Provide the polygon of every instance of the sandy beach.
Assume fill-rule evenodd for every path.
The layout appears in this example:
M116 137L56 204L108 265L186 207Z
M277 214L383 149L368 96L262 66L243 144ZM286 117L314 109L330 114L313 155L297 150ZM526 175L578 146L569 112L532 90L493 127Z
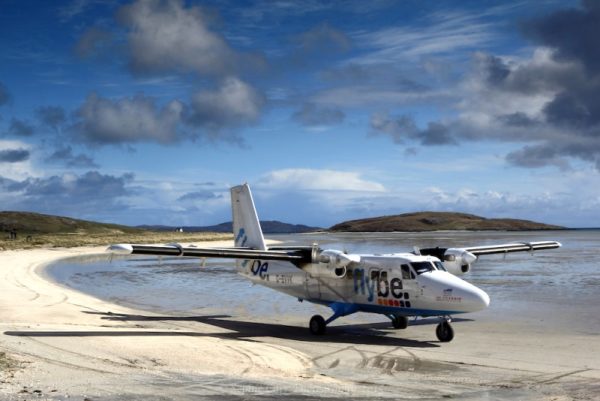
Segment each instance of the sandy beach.
M455 320L456 339L443 345L434 338L434 320L419 320L405 331L393 331L388 322L372 323L372 317L363 323L339 321L332 326L325 337L313 337L305 327L309 317L282 315L271 321L241 314L237 308L223 315L169 315L136 310L98 299L53 282L43 275L44 265L68 256L102 254L104 247L62 249L45 249L0 252L0 350L16 362L14 366L0 373L0 400L57 399L106 400L129 399L257 399L286 397L294 399L338 398L451 399L577 400L600 399L600 344L597 333L571 329L566 325L547 325L533 321L496 319L481 312ZM224 246L228 244L211 242L208 246ZM541 316L541 321L561 317Z

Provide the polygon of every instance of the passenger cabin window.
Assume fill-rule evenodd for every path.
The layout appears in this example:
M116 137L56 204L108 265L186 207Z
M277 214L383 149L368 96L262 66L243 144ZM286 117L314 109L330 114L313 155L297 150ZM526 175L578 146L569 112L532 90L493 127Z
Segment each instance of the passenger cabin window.
M405 264L403 264L402 266L401 264L402 277L403 281L405 278L406 280L415 278L414 274L411 270L409 266Z
M435 270L435 269L434 265L430 262L412 262L411 264L415 270L417 274L418 275Z
M437 262L433 262L435 266L438 269L436 270L446 271L445 266L444 268L443 263L436 261Z

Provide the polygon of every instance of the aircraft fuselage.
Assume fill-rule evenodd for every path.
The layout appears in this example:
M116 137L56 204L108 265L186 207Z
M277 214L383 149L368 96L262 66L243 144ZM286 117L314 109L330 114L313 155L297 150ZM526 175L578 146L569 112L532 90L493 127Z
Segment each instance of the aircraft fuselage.
M472 312L483 309L489 305L489 296L481 289L445 271L440 260L434 257L409 254L391 254L387 255L361 255L360 263L352 263L347 266L345 274L341 277L322 277L306 272L308 265L299 268L288 262L277 261L243 260L238 265L238 272L253 282L310 302L328 305L335 303L352 305L353 310L399 316L436 316ZM321 263L311 263L312 267L322 265Z

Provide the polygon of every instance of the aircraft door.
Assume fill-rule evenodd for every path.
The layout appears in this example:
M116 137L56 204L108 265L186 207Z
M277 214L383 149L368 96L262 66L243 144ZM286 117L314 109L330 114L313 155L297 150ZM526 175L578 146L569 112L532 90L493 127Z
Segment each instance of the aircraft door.
M305 276L305 280L306 298L309 299L321 299L321 288L320 282L318 279L311 277L311 275L306 272Z

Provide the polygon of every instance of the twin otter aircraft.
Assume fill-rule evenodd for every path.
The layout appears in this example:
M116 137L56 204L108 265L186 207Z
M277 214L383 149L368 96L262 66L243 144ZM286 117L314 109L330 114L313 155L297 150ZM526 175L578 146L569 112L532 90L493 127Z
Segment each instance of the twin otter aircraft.
M443 248L415 249L415 253L373 254L352 254L332 249L321 249L317 246L281 246L267 247L261 229L249 186L245 184L231 188L231 194L235 248L202 248L172 244L160 246L148 245L117 244L109 247L107 251L120 254L138 254L192 257L237 258L237 271L251 281L271 288L302 300L329 306L334 313L327 320L318 314L312 317L309 324L310 331L316 335L323 335L328 324L340 317L359 312L368 312L386 315L392 322L394 328L403 329L407 327L409 316L439 316L441 320L436 329L437 338L443 342L451 341L455 335L450 323L450 315L478 311L488 307L490 300L488 293L455 276L466 273L479 255L551 249L561 247L560 243L551 241L483 246L463 248Z

